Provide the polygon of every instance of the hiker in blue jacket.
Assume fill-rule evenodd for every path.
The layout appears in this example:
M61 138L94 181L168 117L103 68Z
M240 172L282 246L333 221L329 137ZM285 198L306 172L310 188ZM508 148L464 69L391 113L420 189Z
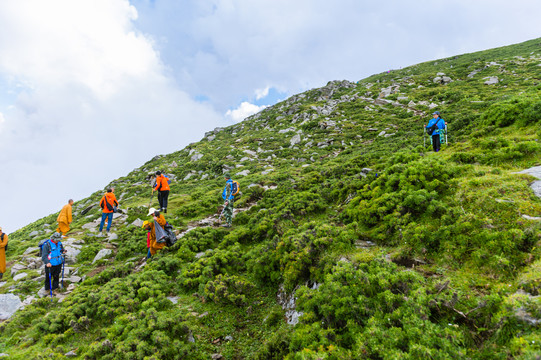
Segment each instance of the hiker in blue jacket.
M51 275L52 277L52 290L59 288L59 279L62 268L63 260L63 254L66 253L60 240L62 236L61 233L55 232L48 241L43 244L42 253L42 260L45 265L45 290L51 290Z
M446 124L445 120L441 118L439 110L432 113L433 117L425 127L427 131L434 130L430 133L432 137L433 151L438 152L441 146L440 135L440 131L445 129Z

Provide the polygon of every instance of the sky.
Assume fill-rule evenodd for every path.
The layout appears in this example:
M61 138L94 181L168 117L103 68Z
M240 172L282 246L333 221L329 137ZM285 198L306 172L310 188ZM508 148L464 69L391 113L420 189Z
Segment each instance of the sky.
M522 42L541 36L541 1L537 0L409 0L294 0L0 0L0 168L0 227L8 233L59 210L69 199L80 200L140 166L156 155L171 153L203 138L205 132L219 126L227 126L295 94L324 85L331 80L357 81L373 74L430 60Z

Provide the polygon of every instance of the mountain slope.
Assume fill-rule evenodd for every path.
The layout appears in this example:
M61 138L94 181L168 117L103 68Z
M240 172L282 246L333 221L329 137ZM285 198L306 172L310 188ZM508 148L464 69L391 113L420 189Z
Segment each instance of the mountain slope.
M86 359L178 358L279 359L536 358L540 352L540 232L541 201L529 187L533 177L515 172L539 164L541 125L541 38L521 44L439 60L371 76L356 83L340 80L292 97L231 127L211 131L200 141L180 151L155 158L107 186L114 186L123 212L113 223L114 237L96 237L94 220L101 216L97 205L103 189L76 203L76 215L68 244L80 251L71 270L84 279L54 303L47 297L36 300L1 326L0 350L14 358L63 357L69 350ZM173 179L167 219L181 232L178 242L145 264L146 236L135 220L145 219L151 194L149 174L161 169ZM24 299L34 295L42 285L35 265L33 248L54 227L55 213L10 235L9 262L24 265L27 277L16 282L10 275L0 291L16 293ZM242 195L234 207L239 208L232 230L216 226L226 170L241 184ZM433 154L422 129L435 109L449 122L449 145ZM110 257L92 262L101 249L111 249Z

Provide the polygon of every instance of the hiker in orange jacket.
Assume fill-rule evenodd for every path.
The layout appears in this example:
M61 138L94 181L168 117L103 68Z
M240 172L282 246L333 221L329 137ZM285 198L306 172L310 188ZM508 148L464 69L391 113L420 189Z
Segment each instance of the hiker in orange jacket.
M6 271L6 255L5 250L8 243L8 235L4 233L3 232L1 227L0 229L0 279L2 279L3 275Z
M170 190L169 184L168 182L168 178L163 175L160 170L155 173L156 177L156 185L154 190L158 191L158 198L160 209L163 213L167 213L168 198Z
M150 247L149 246L151 256L156 255L157 251L162 249L166 246L166 242L158 243L156 237L156 230L155 223L158 223L162 228L166 225L166 221L163 215L158 212L155 208L150 208L148 215L150 216L152 215L154 219L154 222L150 222L146 221L144 222L142 227L148 231L148 235Z
M100 201L100 206L102 209L102 216L99 231L102 232L106 218L108 222L106 231L109 232L112 223L113 215L115 211L117 206L119 205L117 200L114 194L114 188L110 188Z
M62 233L64 236L70 230L70 226L69 226L72 221L72 204L75 202L71 199L69 199L68 204L64 205L57 218L58 226L56 232Z

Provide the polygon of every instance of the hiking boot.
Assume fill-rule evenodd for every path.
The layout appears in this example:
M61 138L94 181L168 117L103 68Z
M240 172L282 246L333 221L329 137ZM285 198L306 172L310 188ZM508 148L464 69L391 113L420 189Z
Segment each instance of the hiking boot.
M0 273L0 279L4 278L3 277L3 273Z
M163 208L163 213L167 213L167 208Z

